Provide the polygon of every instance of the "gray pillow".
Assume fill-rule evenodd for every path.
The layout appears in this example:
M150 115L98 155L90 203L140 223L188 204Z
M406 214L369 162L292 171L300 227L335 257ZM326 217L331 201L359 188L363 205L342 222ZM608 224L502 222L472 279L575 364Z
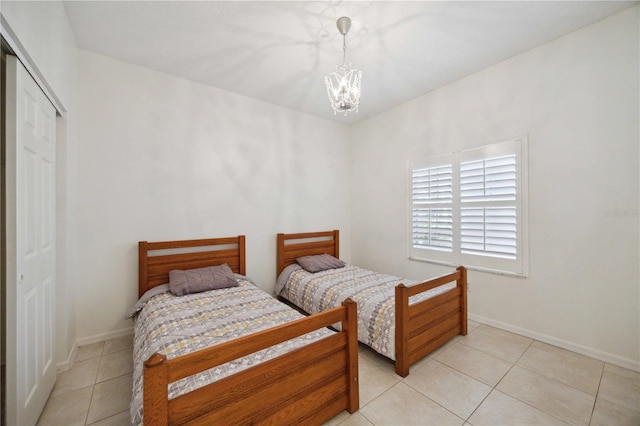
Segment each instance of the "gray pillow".
M344 267L347 264L341 260L334 257L328 254L320 254L322 255L317 255L298 257L296 260L297 263L308 272L318 272L330 269L335 269Z
M179 296L211 290L238 286L239 284L234 274L226 263L221 265L188 270L172 270L169 274L169 286L172 293Z

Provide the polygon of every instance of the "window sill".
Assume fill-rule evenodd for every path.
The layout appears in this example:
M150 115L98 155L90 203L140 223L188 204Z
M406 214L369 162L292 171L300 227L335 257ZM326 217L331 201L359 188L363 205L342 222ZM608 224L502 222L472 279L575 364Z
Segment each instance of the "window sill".
M464 265L467 270L470 270L498 275L511 277L523 279L526 279L528 276L524 274L508 271L498 270L489 268L481 267L476 266ZM456 267L460 265L450 262L442 261L423 258L419 257L409 256L408 259L414 261L433 264L445 266Z

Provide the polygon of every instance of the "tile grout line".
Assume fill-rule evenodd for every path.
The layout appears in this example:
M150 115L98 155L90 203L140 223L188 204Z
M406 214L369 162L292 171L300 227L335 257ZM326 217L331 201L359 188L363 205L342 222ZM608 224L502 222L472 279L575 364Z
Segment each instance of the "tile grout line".
M603 363L602 369L600 374L600 378L598 382L598 386L596 392L589 420L589 425L592 423L593 419L593 415L595 411L595 407L597 402L599 393L600 391L600 387L602 383L603 375L604 377L605 367L606 363Z
M407 383L404 384L409 387L413 390L417 392L421 395L448 412L459 419L463 421L463 425L466 421L466 420L455 413L448 408L424 394L417 389L414 388L414 387Z
M601 371L600 378L598 381L598 388L595 394L592 394L574 386L570 384L561 381L535 370L523 365L517 365L518 367L538 375L559 385L568 387L574 390L585 394L591 396L597 397L602 376L603 373ZM604 365L602 369L604 371ZM594 403L595 405L595 398Z
M90 407L93 402L93 398L95 391L96 386L103 383L128 375L129 373L121 374L98 382L98 375L100 371L99 367L92 388L92 394L90 402ZM106 356L111 356L120 352L129 351L129 348L122 348L116 351L105 353L106 345L105 343L101 352L99 366L102 365L103 358ZM110 414L103 418L95 420L95 421L89 424L88 421L88 416L89 412L87 412L87 417L84 424L85 426L89 426L99 422L101 422L114 416L124 412L130 411L128 409L119 412ZM133 350L133 347L130 348Z
M84 422L84 423L82 424L87 425L88 420L88 416L90 411L93 399L93 397L95 390L95 383L92 385L91 396L89 400L89 405L86 412Z
M500 381L501 379L496 383L496 385L492 386L490 391L485 396L476 406L472 411L467 417L463 419L465 423L469 423L469 420L471 417L488 397L495 389L495 388ZM464 372L460 371L455 368L448 365L437 359L434 359L439 362L443 365L452 369L484 385L489 386L485 383L471 376ZM507 373L502 376L504 377Z
M102 360L104 349L105 344L106 343L102 342L103 344L102 349L101 349L99 358L98 367L94 381L92 388L91 397L89 401L89 405L85 418L84 425L86 426L88 424L88 420L90 411L93 401L97 379L100 369L100 365L102 364Z
M521 400L521 399L500 390L496 389L499 392L501 392L510 397L536 410L541 412L562 422L568 424L570 424L564 420L559 418L555 415L547 412L539 407L536 407L525 401ZM525 352L529 349L536 340L532 338L532 340L527 347L518 358L512 365L512 366L498 382L496 385L496 388L503 380L512 369L517 366L518 367L542 376L543 377L547 377L539 373L515 364L523 357Z
M496 389L498 385L511 369L515 366L517 362L523 355L531 346L534 340L532 340L515 362L511 362L511 366L502 376L496 383L496 384L492 386L472 376L465 372L461 371L456 368L449 365L439 360L437 356L432 359L449 368L471 379L487 386L491 387L491 389L483 399L477 405L467 418L463 419L467 423L471 417L488 397L494 390L501 391ZM456 342L452 347L459 343L465 346L505 362L510 362L491 354L490 354L479 349L466 345L462 342ZM478 328L476 327L474 330Z
M467 420L455 413L448 408L433 399L419 390L412 386L408 383L403 383L405 378L397 383L402 383L418 393L429 400L443 409L447 411L464 422ZM442 365L466 376L479 383L489 386L479 380L474 378L447 365L435 358L431 358L431 361L436 362Z

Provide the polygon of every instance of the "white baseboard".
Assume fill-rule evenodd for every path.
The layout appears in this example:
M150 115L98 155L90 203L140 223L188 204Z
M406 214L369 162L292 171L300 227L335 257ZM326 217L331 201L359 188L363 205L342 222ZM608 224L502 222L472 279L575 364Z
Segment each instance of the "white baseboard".
M127 328L118 330L78 339L73 346L66 360L58 363L56 366L58 372L67 370L71 368L75 359L77 353L78 347L90 344L97 343L116 338L132 335L134 331L133 328Z
M595 359L638 372L640 372L640 361L629 359L613 354L605 352L551 336L512 325L473 314L469 313L468 318L474 321L518 334L527 337L555 346L588 356Z
M132 326L131 328L127 328L104 333L99 334L83 338L77 340L77 346L82 346L86 345L105 341L110 339L133 335L134 330Z
M77 353L78 343L74 344L65 361L60 362L56 364L56 371L59 372L65 371L71 368L75 359Z

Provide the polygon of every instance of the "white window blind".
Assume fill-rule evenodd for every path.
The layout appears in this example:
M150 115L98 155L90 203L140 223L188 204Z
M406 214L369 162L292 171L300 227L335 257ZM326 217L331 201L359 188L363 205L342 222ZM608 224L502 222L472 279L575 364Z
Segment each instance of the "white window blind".
M453 198L452 165L445 165L433 167L416 169L412 171L412 196L413 200L412 217L412 238L414 247L429 248L437 250L452 251L453 220L451 204Z
M460 231L461 253L491 256L508 259L517 259L517 216L515 207L494 208L486 207L462 208L460 216L461 222Z
M420 162L414 162L411 166L411 202L410 257L414 259L465 265L472 268L526 276L527 271L526 176L526 140L519 139L485 146L477 149L449 154Z
M460 199L462 207L460 213L460 237L462 253L491 256L508 259L517 259L517 210L515 206L517 192L516 155L512 154L505 156L462 162L460 166Z
M487 201L516 200L516 155L508 155L508 156L463 162L460 165L460 197L462 202Z

